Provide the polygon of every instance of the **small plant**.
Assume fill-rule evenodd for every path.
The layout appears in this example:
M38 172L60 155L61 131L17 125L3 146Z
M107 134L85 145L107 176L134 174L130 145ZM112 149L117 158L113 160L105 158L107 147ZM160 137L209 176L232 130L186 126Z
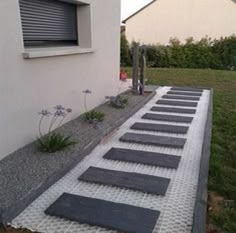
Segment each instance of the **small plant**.
M120 82L120 83L117 96L105 96L105 98L110 100L110 105L115 108L125 108L125 107L128 103L128 97L126 96L121 95L120 93L123 83L124 82Z
M90 123L94 123L101 122L104 120L105 114L99 111L91 110L92 111L85 112L83 115L83 119L88 122Z
M38 139L38 147L41 152L44 152L53 153L57 151L59 151L67 147L75 144L75 142L73 141L71 141L71 137L69 136L65 137L64 135L57 133L51 133L47 135Z
M111 106L115 108L125 108L125 107L128 103L128 97L120 95L115 96L117 97L113 96L106 96L106 99L109 99L110 101Z
M55 109L54 113L52 113L47 110L43 110L39 113L41 116L39 123L39 134L40 136L38 140L38 147L40 151L45 152L52 153L63 149L71 145L73 145L77 143L73 141L72 141L70 136L64 136L63 134L59 133L52 133L53 128L61 126L61 125L65 119L72 111L70 108L65 108L60 105L58 105L53 108ZM48 130L46 135L43 135L42 130L42 124L44 119L50 117L50 122Z
M87 89L83 91L84 95L84 104L85 112L82 116L83 119L87 122L91 124L94 124L94 127L97 128L99 122L102 122L104 120L105 114L102 112L93 110L89 111L88 112L87 103L87 96L88 94L92 94L92 91Z

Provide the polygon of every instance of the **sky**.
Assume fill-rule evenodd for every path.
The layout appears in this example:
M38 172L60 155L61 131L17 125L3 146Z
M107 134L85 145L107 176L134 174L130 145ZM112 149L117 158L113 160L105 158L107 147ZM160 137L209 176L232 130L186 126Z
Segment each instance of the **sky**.
M149 3L150 2L152 1L150 0L121 0L121 20L123 20L141 8L145 5Z

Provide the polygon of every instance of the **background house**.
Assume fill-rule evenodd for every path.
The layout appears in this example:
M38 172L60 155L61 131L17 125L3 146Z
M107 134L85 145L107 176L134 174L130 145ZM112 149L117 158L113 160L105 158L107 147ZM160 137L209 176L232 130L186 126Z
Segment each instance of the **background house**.
M126 25L126 35L129 42L135 41L146 44L154 44L158 43L163 44L168 44L170 37L177 37L180 41L184 42L186 38L193 37L196 41L206 36L213 38L218 38L231 35L236 33L236 0L154 0L140 10L123 21Z
M120 1L114 0L63 0L59 1L43 0L0 0L0 26L1 30L0 43L0 103L1 108L0 119L0 159L37 138L37 129L39 117L37 113L43 109L52 107L58 104L64 105L73 109L72 119L83 113L83 90L90 89L93 93L89 98L89 105L90 109L103 102L106 95L116 95L118 91L119 58L120 10Z

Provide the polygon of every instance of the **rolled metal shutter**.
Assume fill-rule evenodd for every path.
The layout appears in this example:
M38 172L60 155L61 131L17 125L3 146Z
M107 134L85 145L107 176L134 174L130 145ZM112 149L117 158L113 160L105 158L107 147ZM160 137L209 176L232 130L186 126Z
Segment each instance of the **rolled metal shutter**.
M37 42L77 42L77 22L76 5L55 0L19 0L21 17L23 32L23 38L26 45L37 44Z

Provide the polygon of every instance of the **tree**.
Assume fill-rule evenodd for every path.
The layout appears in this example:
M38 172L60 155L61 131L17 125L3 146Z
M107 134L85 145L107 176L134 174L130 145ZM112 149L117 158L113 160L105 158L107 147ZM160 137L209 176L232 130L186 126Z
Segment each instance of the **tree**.
M123 34L121 34L120 45L120 60L121 66L131 66L131 60L129 44L127 40L125 35Z

